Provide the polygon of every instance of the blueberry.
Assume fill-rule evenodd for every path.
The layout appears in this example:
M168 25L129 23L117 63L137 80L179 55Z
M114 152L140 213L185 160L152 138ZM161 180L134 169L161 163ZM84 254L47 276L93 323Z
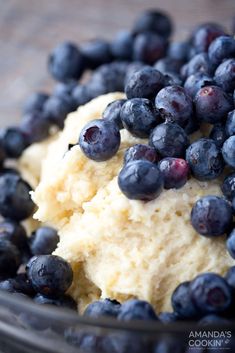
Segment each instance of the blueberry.
M35 232L33 232L29 240L30 244L31 253L34 255L48 255L52 253L56 248L59 241L59 237L56 230L54 228L46 226L43 226L38 228Z
M62 97L65 95L72 95L73 90L78 86L78 85L77 81L72 81L65 83L61 82L57 83L53 91L53 95L55 96Z
M165 86L176 86L174 85L182 86L182 81L180 75L176 73L170 72L172 73L168 73L164 75L165 82Z
M164 74L174 73L178 74L180 71L182 64L181 62L175 59L169 57L165 57L165 58L160 59L155 63L154 68Z
M210 237L219 236L223 235L229 228L232 222L232 209L230 204L224 198L217 196L205 196L198 200L194 205L191 212L191 223L195 230L201 235Z
M104 339L102 335L96 334L92 331L87 331L79 329L81 328L75 327L68 327L70 328L66 328L64 335L67 342L71 345L79 348L82 352L87 353L106 353L106 347L108 350L109 346L106 341L104 345Z
M221 189L226 198L231 201L235 196L235 173L233 173L225 177L225 178L221 187Z
M124 163L126 164L132 161L137 160L147 160L153 163L156 163L159 159L159 157L155 149L155 148L152 147L144 144L137 144L128 148L125 153L124 158Z
M167 49L167 43L164 39L164 38L152 32L148 32L137 35L134 41L133 52L133 58L135 61L139 61L151 65L161 58L164 57Z
M4 239L0 239L0 278L2 279L6 279L15 275L20 265L21 261L21 259L19 251L10 241Z
M226 274L225 278L227 282L234 292L235 288L235 266L231 266L233 267L230 267Z
M108 105L104 111L103 114L103 118L111 122L115 123L118 127L120 129L124 128L123 127L120 114L122 106L126 101L126 99L118 99L108 104Z
M30 196L29 192L32 190L28 183L26 182L18 176L13 174L6 174L1 176L0 177L0 191L1 189L0 198L0 213L3 217L10 218L14 220L19 221L23 220L31 216L34 210L34 204Z
M193 98L194 98L198 91L202 88L206 86L212 85L214 84L214 80L207 74L203 72L198 72L189 76L188 76L184 84L184 88L187 93L188 94Z
M131 61L133 53L133 40L134 40L133 36L130 32L126 31L119 31L113 40L111 44L111 52L113 56L114 57L118 60L124 60Z
M121 119L124 127L133 135L142 138L148 137L153 128L160 122L160 116L158 112L151 101L147 99L143 98L134 98L129 100L122 106L121 113Z
M136 34L149 31L154 32L160 35L161 36L168 38L171 34L173 29L173 25L171 19L167 14L162 11L156 10L145 10L136 21L133 28L133 32Z
M36 111L32 113L25 116L24 117L20 123L19 129L23 134L26 138L27 144L31 144L37 142L39 142L45 139L49 136L50 128L51 124L50 123L47 119L46 120L42 114L42 113Z
M164 87L165 80L163 75L159 71L154 69L150 67L145 67L135 72L126 83L125 88L125 92L128 99L135 98L146 98L151 99L155 98L156 94Z
M33 113L36 111L39 112L43 111L43 108L46 101L49 97L49 95L45 93L41 92L37 92L39 93L34 93L29 96L25 103L23 107L23 114L25 115Z
M228 137L234 135L235 135L235 110L234 110L230 112L229 111L225 126L226 133Z
M188 135L189 135L199 130L200 126L200 124L198 120L194 115L189 119L189 120L185 127L184 128L185 133Z
M20 130L18 127L10 127L2 129L1 128L0 134L0 138L2 147L5 152L7 157L12 158L19 158L25 149L26 149L27 145L26 137L24 135Z
M167 189L175 188L177 189L182 187L187 181L189 174L189 168L188 163L184 160L185 159L168 157L161 160L158 165L160 170L162 173L164 181L164 188Z
M83 72L84 70L84 59L81 53L77 47L72 43L68 42L64 42L56 47L50 55L48 61L48 67L49 71L54 78L59 81L66 82L73 80L78 80Z
M214 140L215 143L217 147L221 148L223 144L227 138L227 133L226 133L224 125L222 123L218 123L214 125L210 133L209 138L213 140Z
M183 66L182 65L181 72L181 76L185 79L191 75L198 73L203 73L209 75L211 75L213 71L207 54L206 53L202 53L194 56L190 59L190 61Z
M85 311L84 312L84 316L88 317L97 318L104 316L113 317L117 317L118 314L120 310L121 304L115 300L106 299L102 300L96 301L88 305Z
M58 298L66 292L72 283L73 277L73 273L70 264L62 258L58 256L52 255L41 255L34 258L34 259L27 268L28 277L35 291L41 294L50 298Z
M127 163L120 172L118 178L118 183L119 187L124 194L130 199L149 201L155 199L160 193L162 189L163 185L163 178L159 169L157 165L146 160L138 160Z
M37 294L34 298L34 302L41 305L51 305L68 309L77 310L77 305L73 298L68 295L63 295L58 298L49 298L41 294Z
M151 343L147 341L144 337L142 337L136 333L126 333L122 332L124 333L113 333L106 337L103 337L103 346L100 352L101 353L111 353L109 352L116 353L136 353L151 352ZM91 352L91 353L96 352L98 351L96 349Z
M116 124L112 122L105 120L101 120L97 119L89 122L85 125L81 131L79 139L79 143L80 147L85 155L89 158L99 162L107 160L113 157L117 152L119 148L120 144L120 133L118 128Z
M72 93L72 96L75 102L76 107L78 107L85 104L91 100L91 97L89 92L88 85L84 84L82 85L80 84L75 87Z
M159 125L153 130L150 136L150 145L153 146L162 157L184 157L186 149L189 143L188 137L182 128L178 125L173 123L168 122Z
M183 318L192 319L198 316L198 311L193 302L191 297L190 290L190 282L183 282L175 289L172 295L171 300L172 306L174 310L179 316Z
M110 45L106 40L100 39L95 39L91 41L86 43L84 43L81 47L81 52L84 58L86 65L89 69L94 69L103 64L111 62L112 58L111 50L110 49Z
M19 223L15 221L11 220L4 220L0 222L0 239L5 239L9 241L13 244L18 248L20 252L24 252L28 250L28 239L25 228Z
M217 69L216 69L214 78L217 85L219 86L225 91L229 93L234 91L235 87L235 59L228 59L220 64Z
M225 279L218 275L214 273L205 273L200 275L199 275L191 282L190 289L191 295L193 300L195 304L202 314L218 313L223 312L228 309L231 304L232 300L231 290Z
M211 180L216 178L222 173L224 166L223 158L222 158L220 150L216 145L214 141L210 139L201 138L189 146L186 152L186 159L189 164L192 173L196 179L205 181L206 180Z
M225 161L230 167L235 168L235 135L230 137L224 142L222 149L222 154Z
M169 44L169 46L167 54L170 58L172 58L181 62L185 62L187 61L190 49L190 44L187 42L173 42Z
M176 122L178 124L183 127L187 124L193 113L193 106L191 98L182 87L178 86L169 86L162 89L157 95L155 100L155 104L160 113L162 117L168 121L172 122Z
M235 55L235 41L233 37L229 36L224 36L222 35L215 39L210 45L208 50L208 54L211 62L216 68L219 64L221 64L224 59L233 58Z
M233 229L233 230L229 235L226 242L226 247L229 253L234 260L235 258L235 229Z
M164 323L167 324L169 323L178 321L180 319L178 314L174 312L161 312L158 316L159 320Z
M64 121L67 116L67 114L75 110L76 108L75 102L73 98L71 96L67 95L63 95L63 97L61 96L51 96L46 102L44 108L45 117L51 124L55 124L57 126L62 129L64 125Z
M152 306L147 302L142 300L132 299L123 303L120 309L118 316L118 320L124 321L141 320L149 320L154 321L158 320L157 316Z
M195 104L196 114L199 119L206 122L214 124L215 123L221 122L229 111L232 110L233 106L231 102L230 98L220 87L214 86L208 86L201 88L198 92L195 97Z
M144 64L140 62L131 62L133 63L129 63L127 66L125 78L125 85L128 82L135 72L139 71L144 68L149 67L149 66Z
M32 296L36 294L35 293L34 290L29 281L26 275L27 274L22 273L13 278L10 278L0 282L0 289L11 293L20 293L24 294L28 296Z
M206 23L202 25L201 25L195 30L193 34L192 43L197 53L206 52L214 39L225 34L225 33L222 27L217 24L213 23Z
M217 325L230 324L230 321L227 319L217 315L213 314L210 314L205 316L199 321L199 325L203 326L216 324ZM212 351L213 353L213 350Z

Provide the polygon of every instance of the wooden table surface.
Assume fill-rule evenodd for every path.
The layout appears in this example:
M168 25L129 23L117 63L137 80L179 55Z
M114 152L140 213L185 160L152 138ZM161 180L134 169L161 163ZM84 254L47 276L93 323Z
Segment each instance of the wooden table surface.
M18 121L21 115L21 107L24 100L31 92L39 90L46 90L50 92L54 84L47 71L46 67L47 55L54 46L64 40L70 40L77 43L97 37L111 39L118 30L125 28L129 28L140 11L147 8L162 8L171 14L175 23L175 38L185 38L191 29L199 22L212 21L217 21L229 28L232 18L235 14L235 0L152 0L148 1L142 0L39 0L0 0L0 126L12 124Z

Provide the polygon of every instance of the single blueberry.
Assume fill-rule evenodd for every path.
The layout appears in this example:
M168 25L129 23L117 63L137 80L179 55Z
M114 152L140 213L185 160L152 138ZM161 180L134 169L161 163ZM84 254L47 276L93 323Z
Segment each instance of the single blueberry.
M225 130L228 137L234 135L235 135L235 110L232 110L232 111L228 113L228 115L225 126Z
M226 132L225 127L222 123L218 123L214 125L210 133L209 138L213 140L214 140L215 143L217 147L221 148L223 144L227 138L228 137Z
M159 157L154 147L149 146L144 144L137 144L128 148L125 152L124 159L124 163L126 164L132 161L137 160L147 160L153 163L156 163L159 159Z
M15 276L21 262L21 258L20 253L16 246L14 245L9 241L4 239L0 239L0 278L2 279L6 279L10 277Z
M84 58L85 64L89 69L94 69L100 66L100 65L108 63L112 61L112 57L110 45L106 40L100 39L95 39L85 43L81 46L81 52Z
M144 63L134 61L134 62L128 64L126 70L125 81L125 85L128 82L133 75L135 73L146 67L150 67L148 65L142 64Z
M235 135L231 136L224 142L222 149L222 153L224 160L229 167L235 168Z
M48 255L52 253L56 248L59 241L59 237L56 230L54 228L46 226L41 226L43 227L39 227L36 231L32 233L29 240L31 252L34 255Z
M27 146L27 142L26 138L23 133L22 133L18 127L9 127L7 128L1 129L0 134L1 145L6 154L7 158L19 158Z
M33 212L35 207L33 202L29 194L32 189L29 184L22 179L18 176L13 174L5 174L0 177L0 191L1 189L0 198L0 214L4 217L19 221L23 220L31 216Z
M122 107L120 115L121 115L121 119L124 127L133 135L142 138L148 137L150 133L157 124L161 121L159 113L150 100L143 98L134 98L126 101Z
M233 229L233 230L229 235L226 241L226 247L229 253L234 260L235 258L235 229Z
M162 157L184 157L186 149L189 143L188 138L182 127L178 125L173 123L168 122L159 125L153 130L150 136L150 145L153 146Z
M208 56L206 53L201 53L192 57L189 62L182 66L181 70L180 71L182 78L185 79L191 75L193 75L199 73L203 73L210 76L213 72Z
M222 173L224 166L223 159L220 150L217 146L215 142L211 139L201 138L193 143L189 146L186 152L186 159L190 167L192 173L196 179L204 181L207 180L211 180L216 178Z
M163 178L161 173L157 165L146 160L138 160L127 163L120 172L118 178L118 183L119 187L124 194L130 199L149 201L155 199L160 193L162 189L163 185Z
M235 55L235 39L231 36L227 36L221 35L212 42L209 47L208 52L209 57L212 64L216 67L221 64L224 59L233 58Z
M149 320L154 321L158 320L158 318L152 306L147 302L142 300L133 299L127 301L123 303L120 309L118 316L118 320L124 321L141 320Z
M187 42L174 42L176 41L169 43L169 46L167 54L170 58L172 58L181 62L186 62L188 58L190 49L190 44Z
M191 282L190 289L191 295L193 300L195 304L202 314L206 315L206 314L223 312L230 307L232 301L232 297L231 290L225 279L218 275L214 273L206 273L199 275Z
M0 239L4 239L8 240L18 248L21 253L22 253L28 250L28 239L25 228L19 223L13 220L7 219L9 220L4 220L0 222Z
M210 196L205 196L198 200L194 205L191 212L191 223L195 230L200 234L204 236L212 237L219 236L223 235L229 228L232 222L232 208L229 202L223 198L218 196Z
M164 119L170 122L174 122L178 124L184 128L193 114L193 104L191 98L182 87L178 86L169 86L162 89L157 95L155 100L155 104L161 115Z
M77 304L74 300L73 298L68 295L63 295L58 298L49 298L41 294L37 294L34 298L34 302L41 305L51 305L68 309L77 310Z
M22 121L20 123L19 128L25 137L27 142L29 145L36 142L39 142L45 139L49 136L51 124L43 115L43 114L44 113L35 111L35 112L29 114L23 117Z
M155 98L156 94L164 87L165 79L163 75L157 70L151 67L145 67L135 72L126 83L125 88L125 92L128 99L135 98L146 98L151 99Z
M231 93L234 91L235 87L235 59L229 59L227 60L222 62L216 69L214 79L216 84L220 87L226 92Z
M123 126L120 114L121 113L121 109L123 105L126 101L126 99L118 99L108 104L108 105L104 111L103 114L103 118L111 122L115 123L118 127L120 129L124 128L123 127Z
M210 45L216 38L225 34L224 30L221 26L216 23L204 23L206 24L199 25L194 31L192 38L192 42L193 46L196 50L197 53L206 52L207 52L208 49Z
M87 306L86 310L84 312L84 316L88 317L97 318L104 316L113 317L117 317L118 314L120 310L121 304L115 300L107 299L103 299L105 300L101 300L93 302Z
M164 74L165 86L165 87L168 86L174 86L179 85L177 86L182 86L183 82L179 74L171 72L170 73Z
M177 189L182 187L187 181L189 174L189 167L188 162L184 160L185 159L168 157L161 160L158 165L160 170L162 173L164 181L164 188L167 189L175 188Z
M86 84L80 84L76 86L72 92L72 98L74 99L76 107L78 107L85 104L91 100L91 97L89 92L88 85Z
M113 157L117 152L119 148L120 144L120 134L118 126L113 122L103 119L97 119L92 121L91 121L84 126L80 133L79 139L79 143L80 147L85 155L89 158L99 162L107 160Z
M30 95L26 101L23 107L23 114L25 115L33 113L36 111L39 112L43 111L43 108L46 101L49 97L49 95L45 93L41 92L37 92Z
M70 264L62 258L58 256L52 255L41 255L34 258L27 267L27 271L28 277L35 291L47 297L52 298L58 298L66 292L72 283L73 277L73 273Z
M159 71L163 74L169 74L174 73L179 75L182 64L180 61L169 57L165 57L160 59L154 64L154 68Z
M187 93L188 94L193 98L194 98L198 91L205 86L214 85L214 81L212 77L207 74L203 72L198 72L189 76L188 76L184 84L184 88Z
M174 291L171 297L171 301L174 312L175 312L182 318L193 319L197 317L198 315L198 311L193 302L191 297L190 288L190 282L184 282L177 286L177 287Z
M77 81L72 81L65 83L61 82L57 83L55 87L54 86L53 94L51 95L55 96L62 97L65 95L72 95L73 90L78 86L78 85Z
M117 33L110 45L111 47L111 52L114 58L118 60L125 60L130 61L132 60L133 50L133 44L134 38L132 34L128 31L121 31Z
M133 52L133 57L134 61L138 61L151 65L161 58L164 57L167 49L167 43L165 39L157 34L156 34L152 32L146 32L137 35L134 41Z
M231 175L226 176L221 187L221 189L226 198L231 201L235 196L235 173L229 174Z

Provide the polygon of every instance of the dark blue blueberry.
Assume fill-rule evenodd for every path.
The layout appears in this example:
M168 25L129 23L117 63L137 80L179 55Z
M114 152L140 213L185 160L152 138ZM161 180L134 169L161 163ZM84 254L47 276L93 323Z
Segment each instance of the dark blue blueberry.
M189 135L199 130L200 126L200 124L198 120L194 115L189 120L187 124L184 128L185 133L188 135Z
M52 253L56 248L59 241L59 237L56 230L51 227L43 226L38 228L35 232L33 232L29 239L31 252L34 255L48 255Z
M149 66L144 64L140 62L131 62L133 63L129 63L127 66L125 78L125 85L128 82L135 72L139 71L144 68Z
M71 95L73 91L78 85L77 81L69 81L71 82L63 83L61 82L56 84L56 85L53 91L53 95L56 96L63 97L65 95Z
M220 236L224 234L230 228L232 221L232 208L229 202L223 198L218 196L212 196L208 195L210 196L205 196L198 200L194 205L191 212L191 223L195 230L200 234L204 236L211 237Z
M234 91L235 87L235 59L228 59L220 64L216 70L215 73L214 79L217 85L222 88L225 92L231 93Z
M128 99L135 98L146 98L151 99L155 98L156 94L164 87L165 79L163 75L159 71L154 69L151 67L145 67L135 72L126 83L125 88L125 92Z
M111 62L112 58L111 50L110 49L110 45L106 40L100 39L95 39L85 43L81 46L81 52L84 58L85 64L89 69L94 69L98 67L103 64L105 64Z
M64 42L56 47L50 55L48 61L48 67L49 71L54 78L59 81L66 82L73 80L78 80L83 72L84 70L84 59L81 53L77 47L73 44L69 42Z
M159 320L164 323L166 324L180 320L179 315L177 313L173 312L161 312L158 316Z
M22 133L18 127L9 127L7 128L1 129L0 134L1 145L6 154L7 158L19 158L27 146L27 142L26 138L23 133Z
M121 113L121 119L124 127L133 135L142 138L148 137L153 128L161 121L159 113L156 109L151 101L147 99L143 98L134 98L129 100L122 106Z
M165 82L165 86L173 86L171 85L176 86L174 85L182 86L182 80L179 74L171 72L172 73L165 74L164 76Z
M172 306L175 312L182 318L193 319L197 317L198 315L198 311L193 302L191 297L190 288L190 282L183 282L175 289L172 295L171 300Z
M26 275L27 274L22 273L13 278L10 278L0 282L0 289L11 293L20 293L24 294L28 296L32 296L35 295L35 292L33 288Z
M211 180L216 178L222 173L224 166L223 159L220 150L217 146L215 142L211 139L201 138L193 143L189 146L186 152L186 159L189 164L192 173L196 179L204 181L207 180Z
M89 158L99 162L107 160L113 157L117 152L119 148L120 144L120 134L118 126L114 123L103 119L101 120L97 119L89 122L83 128L80 133L79 139L79 143L80 147L85 155Z
M184 128L193 114L193 104L191 98L181 86L169 86L162 89L157 95L155 100L155 104L161 115L164 119L170 122L174 122L178 124Z
M31 144L37 142L39 142L45 139L49 136L49 132L51 124L50 123L43 115L43 113L36 111L32 113L25 116L24 117L20 123L19 129L23 134L26 138L27 144Z
M149 31L154 32L160 35L161 36L168 38L171 34L173 29L173 24L171 19L167 14L162 11L156 10L146 10L138 17L134 24L133 28L133 32L136 34Z
M205 53L200 53L202 54L198 54L192 57L190 61L183 66L182 65L181 72L181 76L185 79L191 75L193 75L197 73L202 73L206 74L210 76L211 75L213 71L207 54Z
M137 35L134 41L133 52L133 58L135 61L139 61L151 65L161 58L164 57L167 49L167 43L164 38L152 32L147 32Z
M222 123L218 123L214 125L210 133L209 138L213 140L217 146L217 147L221 148L223 144L227 138L228 137L226 132L225 129L224 125Z
M85 311L84 312L84 316L95 318L98 318L104 316L113 317L117 317L118 314L120 310L121 304L115 300L105 299L103 300L96 301L88 305Z
M35 291L47 297L52 298L58 298L66 292L72 283L73 277L73 273L70 264L62 258L58 256L52 255L41 255L34 258L27 267L27 271L28 277Z
M187 42L173 42L169 44L169 46L167 54L170 58L172 58L181 62L183 62L187 61L189 54L190 48L190 44Z
M108 104L108 105L104 111L103 114L103 118L111 122L115 123L118 127L120 129L124 128L123 127L123 126L120 114L122 106L126 101L126 99L118 99L120 100L116 100Z
M155 63L154 68L164 74L177 73L177 75L180 71L182 64L183 63L175 59L169 57L165 57L165 58L160 59Z
M194 98L198 91L202 88L209 85L213 85L214 84L214 80L207 74L203 72L198 72L189 76L188 76L184 84L185 91L193 98Z
M149 320L154 321L158 320L157 316L152 306L147 302L142 300L133 299L127 301L123 303L120 309L118 316L118 320L124 321L141 320Z
M182 187L187 181L189 174L189 166L187 162L184 160L185 159L168 157L161 160L158 165L160 170L162 173L164 181L164 188L167 189L175 188L177 189Z
M4 239L0 239L0 278L3 279L7 279L7 278L15 276L21 262L21 257L19 251L15 245L14 245L9 241Z
M195 97L195 107L197 118L203 121L214 124L220 122L224 119L228 112L233 109L233 105L230 98L220 87L214 86L207 86L200 89L197 93Z
M34 93L29 96L25 103L23 107L23 114L25 115L33 113L36 111L40 111L39 112L43 111L43 108L46 101L49 97L49 95L45 93L39 92L38 93Z
M224 142L222 149L222 154L225 161L227 165L233 168L235 168L235 135L234 135L230 137Z
M230 112L229 111L225 126L226 133L228 137L234 135L235 135L235 110L234 110Z
M75 102L73 98L71 96L67 95L62 95L64 96L51 96L46 102L44 108L45 119L47 119L51 124L55 124L57 126L62 129L64 125L64 121L67 116L67 114L75 110L76 108Z
M130 61L132 60L133 50L133 40L134 40L133 36L130 32L126 31L119 31L113 40L111 44L111 52L114 58L118 60L124 60Z
M124 194L130 199L149 201L155 199L160 193L162 189L163 185L163 178L161 173L157 165L153 163L146 160L138 160L127 163L120 172L118 178L118 183L119 187Z
M18 221L23 220L31 216L34 210L34 204L30 196L29 192L32 190L28 183L26 182L18 176L13 174L6 174L1 176L0 177L0 213L3 217L12 219Z
M103 347L100 353L111 353L109 352L116 353L136 353L151 352L151 342L149 342L143 337L142 337L136 333L137 334L131 333L126 333L122 332L124 333L113 333L103 338ZM92 353L98 352L97 351L97 350L92 351Z
M225 278L230 287L234 290L233 291L235 290L235 266L231 266L233 267L230 267L226 274Z
M224 36L222 35L215 39L210 45L208 51L208 53L211 63L216 67L221 64L224 59L233 58L235 55L235 40L233 37L229 36Z
M226 177L225 178L221 187L221 189L226 198L231 201L235 196L235 173L231 174Z
M233 230L229 235L226 241L226 247L229 253L234 260L235 258L235 229L233 229Z
M26 231L23 226L19 223L15 221L11 220L3 220L0 224L0 239L4 239L8 240L18 248L20 252L24 252L28 250L28 238L26 232Z
M91 100L91 97L89 92L88 85L84 84L82 85L80 84L75 87L72 93L72 96L75 102L76 107L78 107L85 104Z
M219 25L215 23L204 23L206 24L199 25L196 29L193 34L192 41L193 46L195 49L197 53L206 52L214 39L225 34L224 29Z
M205 316L199 321L199 325L201 325L203 326L216 324L217 325L230 324L230 321L227 319L223 317L214 314L210 314ZM211 351L214 352L214 350Z
M34 302L41 305L51 305L68 309L77 310L77 305L73 298L68 295L63 295L58 298L49 298L40 294L37 294L34 298Z
M128 148L125 153L124 158L124 163L126 164L132 161L137 160L147 160L153 163L154 163L158 162L159 158L159 157L154 147L149 146L144 144L137 144Z
M179 125L172 123L168 122L159 125L153 130L150 136L150 145L153 146L162 157L184 157L187 146L188 148L189 141L187 136L183 129Z
M104 342L104 337L95 333L91 331L86 331L76 327L70 327L65 330L65 331L64 335L67 342L71 345L79 348L82 352L87 353L106 353L105 346L108 348L109 347L108 342ZM111 349L110 352L112 352Z
M218 275L214 273L206 273L199 275L191 282L190 289L191 295L193 300L195 304L202 314L218 313L223 312L228 309L231 304L232 300L232 295L231 290L225 279Z

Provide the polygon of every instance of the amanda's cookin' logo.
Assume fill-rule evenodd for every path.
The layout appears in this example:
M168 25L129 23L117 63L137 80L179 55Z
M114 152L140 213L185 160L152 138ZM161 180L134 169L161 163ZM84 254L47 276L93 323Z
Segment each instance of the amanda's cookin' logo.
M188 342L189 348L203 348L212 349L214 348L226 350L230 350L229 344L232 336L231 331L211 331L203 330L201 331L191 331L189 334L189 338Z

